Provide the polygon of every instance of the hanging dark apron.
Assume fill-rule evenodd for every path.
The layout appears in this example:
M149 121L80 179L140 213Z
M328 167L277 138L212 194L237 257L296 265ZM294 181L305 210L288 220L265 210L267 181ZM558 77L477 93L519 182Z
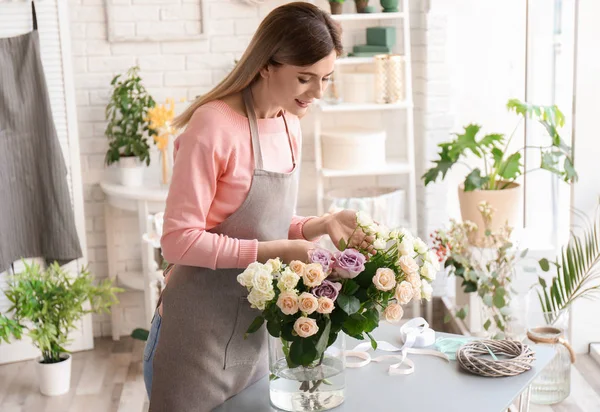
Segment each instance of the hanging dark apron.
M259 310L251 309L246 297L248 292L235 280L241 269L212 269L175 265L166 287L162 295L163 313L160 335L153 364L153 380L149 412L202 412L211 410L268 373L267 335L264 327L244 340L243 335L254 318L260 314ZM247 89L243 94L249 120L255 168L249 193L241 206L223 222L214 228L210 232L234 238L264 241L286 239L296 203L299 173L286 123L294 167L291 173L277 173L263 170L263 165L256 118L250 93Z
M49 98L41 60L35 8L32 2L32 11L34 28L32 32L15 37L0 39L0 272L5 271L13 262L22 258L43 257L48 264L56 260L61 265L82 256L67 183L67 171L51 113Z

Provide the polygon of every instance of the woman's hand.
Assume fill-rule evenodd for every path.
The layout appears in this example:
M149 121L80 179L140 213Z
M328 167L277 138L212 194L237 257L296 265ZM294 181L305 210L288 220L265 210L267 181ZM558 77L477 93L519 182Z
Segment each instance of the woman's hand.
M326 223L326 232L330 237L335 246L340 250L340 242L342 239L346 242L348 247L356 248L360 248L374 254L375 250L372 245L375 239L373 236L367 235L359 228L357 226L356 212L351 210L343 210L341 211L330 215Z

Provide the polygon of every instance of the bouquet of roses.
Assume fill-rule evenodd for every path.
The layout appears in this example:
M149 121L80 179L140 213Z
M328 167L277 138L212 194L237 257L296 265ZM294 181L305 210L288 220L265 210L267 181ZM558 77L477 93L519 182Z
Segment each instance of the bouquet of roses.
M248 299L252 307L262 312L251 324L246 333L256 332L265 322L269 334L282 340L286 349L286 360L289 367L308 366L321 358L325 350L336 341L338 334L342 331L348 335L361 340L368 336L374 349L377 343L370 334L378 325L381 312L387 321L398 322L403 316L403 306L416 299L430 299L432 291L430 282L434 280L439 267L438 259L423 241L404 229L390 231L383 226L375 223L367 216L358 211L357 225L365 234L374 236L373 246L377 252L346 247L348 242L343 240L339 243L342 250L333 253L321 248L310 250L307 262L293 261L287 266L278 259L273 259L264 264L254 262L237 278L238 282L249 290Z

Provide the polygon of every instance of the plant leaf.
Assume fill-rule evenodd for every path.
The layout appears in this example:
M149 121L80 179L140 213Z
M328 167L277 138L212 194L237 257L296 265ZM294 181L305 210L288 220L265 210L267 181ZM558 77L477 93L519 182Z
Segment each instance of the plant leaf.
M514 180L520 173L522 165L520 161L521 155L518 151L509 156L502 164L499 169L499 175L505 179L510 180Z
M257 316L250 325L244 335L244 339L246 339L248 334L253 333L259 330L260 326L261 327L265 320L263 316Z
M475 169L470 173L468 174L464 182L465 192L474 191L472 190L481 189L487 182L489 177L482 177L480 169Z
M550 266L548 260L545 258L541 258L543 259L540 259L538 263L539 263L540 267L544 272L548 272L550 268Z
M360 308L360 303L359 299L354 296L350 296L343 294L339 294L336 302L339 307L345 312L349 315L356 313Z

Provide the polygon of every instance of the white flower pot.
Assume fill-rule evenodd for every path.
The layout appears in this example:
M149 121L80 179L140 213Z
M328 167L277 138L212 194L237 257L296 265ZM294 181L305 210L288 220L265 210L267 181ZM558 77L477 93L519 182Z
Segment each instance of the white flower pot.
M146 168L140 161L137 157L121 157L118 162L119 176L120 182L123 186L132 187L138 187L143 185L144 171Z
M71 355L67 354L62 354L61 359L65 358L61 362L48 364L41 363L43 358L38 358L36 365L39 387L42 394L48 396L57 396L65 394L70 391L71 369Z

